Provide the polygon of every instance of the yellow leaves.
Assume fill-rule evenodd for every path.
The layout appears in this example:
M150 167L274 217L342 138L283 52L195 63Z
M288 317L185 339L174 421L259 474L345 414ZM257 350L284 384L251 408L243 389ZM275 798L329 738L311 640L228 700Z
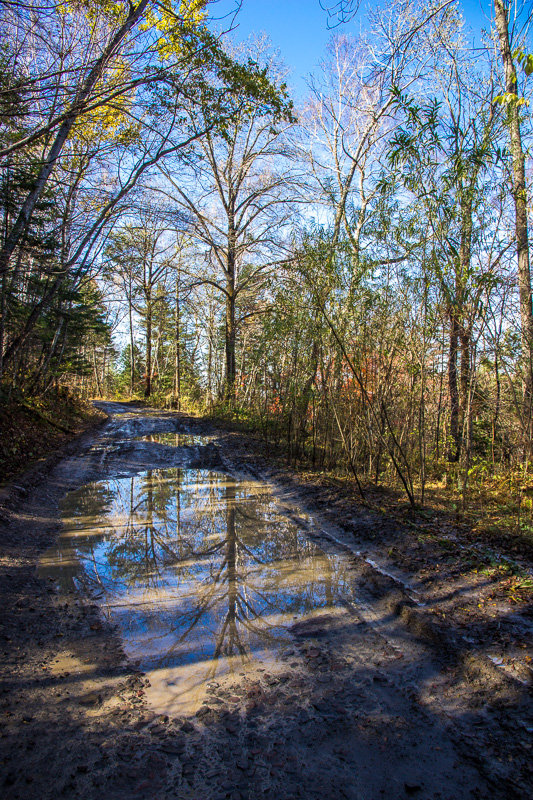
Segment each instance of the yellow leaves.
M209 0L181 0L177 6L170 0L167 4L153 3L147 6L139 26L141 32L159 35L155 43L156 49L161 59L165 60L181 52L184 34L193 31L200 26L207 16L206 7ZM132 8L130 2L113 0L65 0L58 6L60 14L73 14L80 11L91 25L95 24L98 18L103 17L113 24L120 24L125 21Z
M58 8L60 14L72 14L81 11L91 24L95 23L99 15L103 15L111 22L116 24L124 21L128 15L129 9L129 4L125 2L118 2L115 0L67 0L59 4Z
M528 54L524 51L519 49L514 52L513 56L518 62L522 67L526 76L530 76L533 72L533 54Z
M144 20L141 25L141 30L146 30L155 29L164 34L166 34L179 24L193 26L199 25L206 18L206 13L205 8L207 4L207 0L181 0L178 10L174 10L171 4L166 6L160 5L157 6L157 13L153 6L150 6L144 16Z
M529 107L530 102L523 97L519 97L516 93L510 92L505 92L495 98L495 102L507 106L514 106L518 107L523 106ZM533 73L533 54L528 54L521 50L515 50L512 57L521 65L524 72L528 78ZM516 72L514 76L516 82Z
M205 6L206 8L206 0L183 0L180 4L180 13L189 24L197 25L205 19L206 15Z
M160 35L155 43L160 59L165 60L181 52L183 35L199 27L205 19L207 14L206 10L207 0L181 0L179 7L175 10L171 4L166 6L158 5L157 10L153 7L149 8L140 27L144 31L157 31Z
M95 109L86 115L80 116L72 130L70 138L86 142L96 141L104 142L125 143L137 135L137 126L128 124L128 117L114 104L107 104Z
M95 141L127 144L138 136L138 125L131 122L128 112L133 105L134 93L132 89L121 94L120 90L128 85L128 71L125 66L120 64L107 71L97 86L98 94L112 97L108 101L79 116L71 132L70 139L86 143Z
M495 101L501 105L505 105L510 106L515 105L516 107L525 106L530 106L530 101L522 97L518 97L516 93L506 92L501 95L494 97Z

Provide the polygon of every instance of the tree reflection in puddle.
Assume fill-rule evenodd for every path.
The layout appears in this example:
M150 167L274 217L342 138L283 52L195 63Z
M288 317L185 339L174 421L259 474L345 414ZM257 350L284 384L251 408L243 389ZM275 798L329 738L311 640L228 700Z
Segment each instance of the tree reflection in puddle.
M252 670L265 660L271 663L291 638L286 626L298 619L340 605L340 596L348 593L346 567L341 557L327 556L279 510L267 488L260 483L240 481L213 471L175 468L148 472L137 476L90 484L66 497L63 507L65 529L57 545L46 553L41 562L40 574L54 577L63 589L81 588L96 596L113 623L118 625L127 654L150 673L152 702L166 710L194 710L204 695L206 682L214 677Z
M190 446L200 446L205 445L212 441L213 437L204 435L197 435L172 432L164 432L136 437L141 441L160 444L177 447Z

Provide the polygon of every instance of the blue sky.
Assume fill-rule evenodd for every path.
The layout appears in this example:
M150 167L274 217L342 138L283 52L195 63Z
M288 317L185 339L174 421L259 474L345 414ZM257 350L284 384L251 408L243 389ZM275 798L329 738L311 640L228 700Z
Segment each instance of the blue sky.
M283 61L291 70L289 83L298 98L306 94L305 76L312 72L325 55L326 44L335 31L357 34L364 23L364 10L369 4L365 0L361 0L361 10L349 23L339 26L333 31L328 29L328 14L320 5L319 0L242 0L242 7L236 20L237 28L233 35L238 40L245 40L253 32L264 32L268 34L274 47L280 50ZM463 0L461 5L465 19L472 29L477 43L481 43L480 29L489 25L492 0ZM235 0L219 0L211 6L211 15L220 16L236 7ZM333 5L337 0L323 0L323 6ZM376 0L371 4L374 9L384 0Z

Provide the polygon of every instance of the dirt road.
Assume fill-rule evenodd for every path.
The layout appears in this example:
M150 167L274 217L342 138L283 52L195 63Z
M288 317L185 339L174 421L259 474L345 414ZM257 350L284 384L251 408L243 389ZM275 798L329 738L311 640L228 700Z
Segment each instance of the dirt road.
M14 800L61 798L186 798L192 800L321 798L451 800L532 796L531 747L533 720L529 686L470 653L448 630L425 623L422 589L362 554L361 543L375 537L381 521L364 510L354 510L349 522L336 519L336 509L321 510L287 478L244 454L236 439L197 419L109 402L102 405L111 418L100 430L77 441L44 479L28 477L1 497L2 690L0 695L2 796ZM139 545L139 529L150 534L150 544Z

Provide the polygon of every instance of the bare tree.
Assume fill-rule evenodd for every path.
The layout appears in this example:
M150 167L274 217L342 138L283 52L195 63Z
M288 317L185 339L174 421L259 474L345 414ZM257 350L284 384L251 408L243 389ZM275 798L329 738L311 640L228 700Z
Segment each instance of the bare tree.
M522 141L520 117L520 99L516 65L513 56L513 37L509 22L512 3L504 0L494 0L494 13L500 51L504 69L505 93L503 97L512 161L512 192L515 214L515 230L518 267L518 282L520 305L522 355L524 366L523 392L524 396L524 418L530 421L533 395L533 315L528 226L528 196L525 172L525 156ZM528 422L528 436L531 437L531 423Z
M119 274L126 290L127 300L130 310L130 330L131 358L133 363L134 355L133 324L131 320L131 308L143 317L145 333L145 396L149 397L152 392L153 366L153 323L157 305L165 296L156 292L158 285L166 285L174 254L174 244L164 224L152 213L146 212L141 214L138 221L128 222L113 232L106 254L108 259L108 272Z
M205 255L205 271L191 278L213 285L225 299L225 396L232 403L235 394L236 364L236 351L239 321L238 304L246 295L258 291L275 259L273 255L290 212L287 206L288 175L286 163L287 145L284 135L291 118L289 105L276 116L262 105L243 98L235 103L231 116L222 130L209 132L201 140L198 153L190 162L191 171L189 181L176 177L168 163L158 166L169 187L157 189L179 204L189 217L191 234L200 245ZM191 123L205 128L205 121L191 116ZM280 92L284 93L284 85L278 81Z

